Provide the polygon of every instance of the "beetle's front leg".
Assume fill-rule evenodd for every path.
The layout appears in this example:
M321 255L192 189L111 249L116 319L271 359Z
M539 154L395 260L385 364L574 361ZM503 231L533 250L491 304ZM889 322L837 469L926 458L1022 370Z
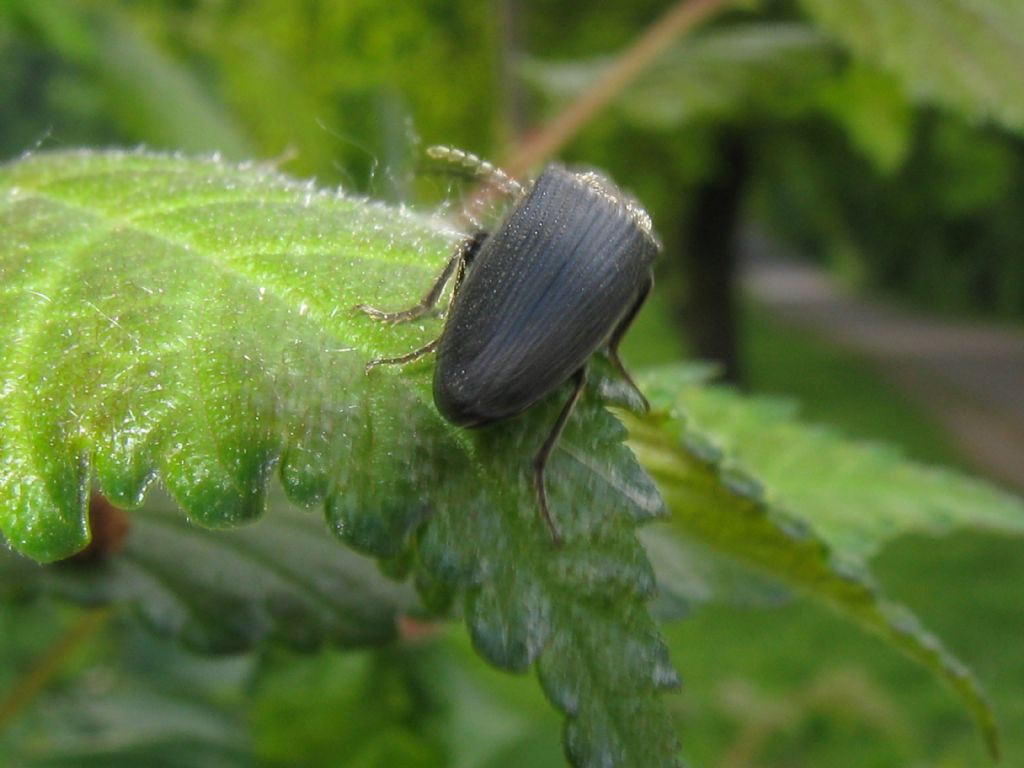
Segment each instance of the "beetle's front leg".
M390 324L397 324L412 321L434 310L440 297L452 275L460 265L464 258L463 250L462 248L451 258L426 295L415 305L405 310L389 312L364 304L357 305L356 309L363 312L378 321Z
M456 274L455 292L457 291L466 267L475 255L486 238L486 233L479 233L460 244L455 253L446 265L427 293L416 305L404 310L390 312L364 304L356 305L356 309L381 322L393 325L412 321L433 311L453 273Z

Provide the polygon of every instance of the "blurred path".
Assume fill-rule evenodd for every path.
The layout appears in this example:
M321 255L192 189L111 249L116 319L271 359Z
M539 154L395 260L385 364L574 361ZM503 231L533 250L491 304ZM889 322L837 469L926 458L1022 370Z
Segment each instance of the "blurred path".
M744 265L742 275L743 287L774 314L793 324L816 332L825 339L858 352L877 363L880 369L909 395L924 405L953 435L977 469L1019 491L1024 491L1024 329L929 317L845 293L816 268L777 255L778 247L756 234L744 238Z

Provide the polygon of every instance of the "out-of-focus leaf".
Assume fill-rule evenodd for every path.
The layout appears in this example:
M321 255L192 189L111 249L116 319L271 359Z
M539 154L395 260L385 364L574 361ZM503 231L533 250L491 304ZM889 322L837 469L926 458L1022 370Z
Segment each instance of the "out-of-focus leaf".
M537 509L530 462L562 407L567 388L513 421L468 433L444 422L432 405L429 365L363 371L366 359L416 348L440 332L437 321L387 328L352 310L359 301L392 308L416 301L462 235L431 219L289 181L269 170L148 154L80 152L30 156L0 169L0 427L6 451L0 457L0 527L13 547L43 561L67 556L86 543L85 509L93 476L104 495L120 507L135 508L158 477L195 524L223 528L250 521L263 512L268 483L275 469L293 502L323 506L333 530L357 550L410 567L431 608L463 595L467 622L479 653L503 670L524 671L536 664L548 698L567 716L566 749L575 765L674 765L677 748L674 730L659 693L679 682L645 604L656 588L653 572L633 528L665 513L658 491L623 444L624 431L590 393L580 404L548 466L548 492L566 546L555 550Z
M1021 0L879 0L801 0L808 14L856 55L900 78L911 93L924 100L940 103L974 117L994 120L1016 131L1024 130L1024 4Z
M63 722L53 724L43 736L7 752L8 765L18 768L130 768L144 765L165 768L244 768L256 765L248 750L245 730L238 722L204 702L176 696L169 692L134 691L123 693L106 692L102 700L81 693L82 700L64 702Z
M91 3L89 7L60 0L40 3L17 1L15 11L43 42L102 86L98 92L105 101L104 109L115 121L122 136L146 141L152 146L191 152L222 152L228 157L240 159L251 155L251 142L224 107L211 94L209 85L187 66L174 58L127 20L126 14L116 7L104 8Z
M718 28L688 39L671 49L619 96L616 104L630 120L648 127L667 129L688 121L727 119L766 114L775 118L798 115L816 107L818 91L837 71L838 61L833 44L810 26L794 23L757 23ZM569 63L532 62L525 66L526 76L556 101L566 101L586 91L607 64L606 60Z
M954 525L976 525L1013 533L1024 533L1024 509L1020 501L966 478L913 466L889 451L845 443L828 431L793 424L790 414L762 401L746 400L728 392L677 385L686 374L669 367L645 377L642 383L654 406L667 412L662 422L626 417L633 449L658 482L673 512L672 525L677 531L830 604L845 615L877 633L934 672L956 690L976 720L992 753L998 753L998 732L991 707L973 676L909 611L886 600L868 576L864 559L881 543L902 532L946 530Z
M254 765L246 723L240 715L245 698L244 688L252 674L251 657L207 659L194 656L176 644L125 624L92 651L89 664L77 675L48 690L0 733L0 750L5 768L93 768L159 766L166 768L247 768ZM7 630L18 634L21 626Z
M896 448L848 440L829 427L800 423L794 403L768 398L745 398L725 388L693 386L676 391L675 405L683 417L689 434L699 435L721 450L729 466L755 477L763 486L767 502L812 525L813 530L844 556L864 562L895 537L912 533L945 534L958 527L1012 535L1024 535L1024 500L981 481L950 470L920 465L905 459Z
M898 81L889 74L868 67L852 66L839 77L822 89L820 98L823 108L844 128L852 143L883 172L892 172L901 165L911 146L913 122L913 109Z
M391 768L395 766L429 768L451 764L441 733L447 718L447 704L438 694L437 667L445 662L435 644L359 654L327 652L300 659L287 658L264 669L252 691L252 719L257 737L256 752L263 763L282 766L299 765L309 768L326 768L341 765L363 768Z
M124 130L132 131L153 146L191 152L218 151L230 158L241 159L251 155L251 142L227 111L209 92L208 87L183 65L172 58L123 20L113 17L101 21L98 33L101 54L97 61L98 71L106 83L110 109Z
M768 579L698 541L681 538L672 534L670 525L656 525L642 530L641 537L658 579L658 594L654 603L655 614L664 622L685 617L693 608L708 604L730 604L739 606L758 607L776 606L789 599L789 591L778 582Z
M374 646L395 640L399 615L416 611L419 602L411 589L385 578L373 561L341 546L326 534L321 517L281 503L260 524L236 530L211 532L188 523L167 499L150 499L144 508L131 513L129 530L119 550L97 560L44 566L0 548L0 593L49 593L87 605L131 603L153 628L204 651L221 653L248 650L269 639L297 649L311 649L327 644L351 647Z

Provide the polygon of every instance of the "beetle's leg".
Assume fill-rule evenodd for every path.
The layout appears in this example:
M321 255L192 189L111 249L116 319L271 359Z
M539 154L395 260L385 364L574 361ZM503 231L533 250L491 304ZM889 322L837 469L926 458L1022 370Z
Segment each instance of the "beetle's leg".
M427 293L417 304L405 310L389 312L364 304L360 304L355 307L376 320L390 324L397 324L412 321L430 312L436 307L437 303L453 273L457 270L464 258L461 247L459 252L448 262Z
M654 283L653 275L651 275L640 291L638 298L613 331L608 344L608 356L620 374L643 403L643 412L650 411L650 406L648 400L640 390L624 366L618 353L618 347L639 312L653 289Z
M461 246L460 250L462 258L457 268L454 283L452 290L452 300L460 289L464 278L473 260L489 235L486 231L478 231L471 239L467 241ZM452 303L449 302L449 309Z
M374 368L383 365L404 365L415 361L434 351L438 346L440 342L440 337L425 345L404 355L390 358L375 358L366 363L364 372L368 373Z
M586 370L584 366L573 375L574 389L568 400L563 407L551 431L533 460L534 484L541 514L550 532L555 545L559 547L564 543L562 537L550 514L545 486L544 477L546 465L554 447L557 443L572 413L582 394L586 381Z
M467 265L473 258L488 235L483 232L479 232L461 243L453 256L446 265L425 296L415 305L405 310L389 312L364 304L356 305L356 309L363 312L378 321L390 324L398 324L412 321L433 311L453 273L456 277L453 295L460 285Z

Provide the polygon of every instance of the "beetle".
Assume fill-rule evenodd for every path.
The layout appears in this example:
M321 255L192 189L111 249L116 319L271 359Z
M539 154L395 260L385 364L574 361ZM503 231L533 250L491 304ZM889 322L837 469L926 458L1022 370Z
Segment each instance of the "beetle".
M459 427L479 427L519 415L571 379L574 388L533 461L533 479L540 512L556 546L563 544L560 532L550 513L545 486L545 466L584 390L588 359L603 346L614 366L648 409L647 401L626 370L618 354L619 344L654 287L652 265L661 248L646 210L597 171L575 171L550 163L526 189L495 167L467 153L443 147L430 150L432 156L463 164L516 198L513 207L493 234L480 232L464 241L419 304L403 311L387 312L362 304L357 308L381 322L396 323L413 320L434 310L448 282L456 276L441 335L424 346L400 357L374 359L366 364L367 372L380 365L408 363L437 351L433 385L434 403L443 417Z

